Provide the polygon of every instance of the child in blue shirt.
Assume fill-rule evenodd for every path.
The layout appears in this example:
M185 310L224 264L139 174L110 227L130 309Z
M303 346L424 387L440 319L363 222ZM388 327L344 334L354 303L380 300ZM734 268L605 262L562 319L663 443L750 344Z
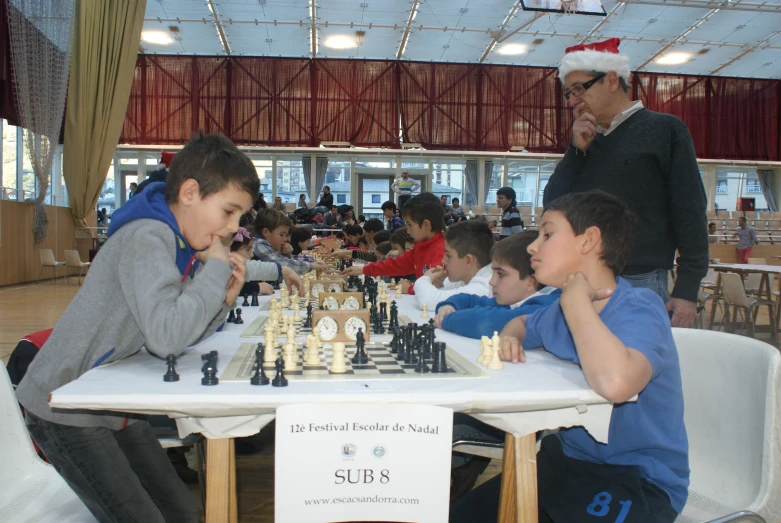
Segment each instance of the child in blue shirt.
M636 217L622 201L599 190L565 195L547 205L541 221L539 238L528 248L538 281L563 287L560 302L530 315L511 320L502 332L501 356L505 361L524 362L524 350L539 347L581 366L591 388L614 404L607 443L599 443L582 427L563 429L555 436L544 439L537 460L540 521L589 523L606 521L672 523L686 503L689 480L688 445L683 418L683 400L679 360L663 300L650 290L634 288L618 276L626 265L633 247ZM480 487L460 500L469 507L457 507L453 521L471 521L468 513L478 505L466 503L471 496L481 499Z
M500 332L511 319L533 312L554 302L561 293L557 288L541 286L533 274L527 247L538 237L538 230L528 230L511 236L501 242L497 242L491 249L491 277L489 281L493 292L493 297L464 293L446 298L437 305L437 314L434 321L436 327L467 337L479 339L483 336L490 336L495 332Z

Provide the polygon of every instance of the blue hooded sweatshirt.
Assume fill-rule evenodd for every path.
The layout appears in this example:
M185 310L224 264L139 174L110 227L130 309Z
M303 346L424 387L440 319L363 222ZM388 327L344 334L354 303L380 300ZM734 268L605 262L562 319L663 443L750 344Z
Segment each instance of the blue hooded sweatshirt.
M451 297L439 303L436 311L447 304L457 310L445 317L442 323L442 329L451 332L470 338L479 339L483 336L490 336L495 332L501 332L507 323L516 317L526 315L548 306L558 300L561 294L561 290L557 289L549 294L541 294L528 299L521 306L513 308L507 305L499 305L495 298L462 293Z
M196 252L188 243L179 229L177 222L166 199L166 183L162 182L149 184L141 194L137 194L126 202L123 206L114 212L107 234L108 238L121 227L129 222L140 219L153 219L163 222L169 226L177 238L176 263L181 275L194 274L198 263L194 257Z

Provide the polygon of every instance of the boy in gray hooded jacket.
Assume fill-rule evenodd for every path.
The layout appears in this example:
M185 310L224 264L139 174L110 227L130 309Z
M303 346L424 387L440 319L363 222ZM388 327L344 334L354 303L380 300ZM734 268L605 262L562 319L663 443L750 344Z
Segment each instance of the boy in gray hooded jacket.
M259 190L259 180L252 162L227 139L216 135L201 135L186 145L172 160L167 182L153 183L115 212L107 241L93 262L87 278L29 368L17 391L18 401L25 407L29 432L49 460L99 521L197 522L200 512L184 484L180 481L146 420L141 417L109 412L52 409L47 402L51 392L96 367L131 356L145 346L149 352L161 357L177 354L216 331L245 281L245 259L229 251L220 241L236 232L240 216L249 210Z

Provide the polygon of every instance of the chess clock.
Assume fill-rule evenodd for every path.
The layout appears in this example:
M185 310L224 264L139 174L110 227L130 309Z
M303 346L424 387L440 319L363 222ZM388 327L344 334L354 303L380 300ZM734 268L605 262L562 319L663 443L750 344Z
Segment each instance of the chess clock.
M346 282L340 278L339 280L314 280L310 282L310 293L313 298L318 298L321 292L345 292Z
M312 314L313 326L318 326L320 333L320 339L325 342L343 342L352 343L356 341L358 330L362 330L366 343L370 338L370 326L369 311L365 310L340 310L336 311L320 310L315 310Z
M364 301L362 293L356 292L330 292L326 291L319 293L318 300L318 304L320 309L333 311L338 310L350 310L354 311L362 309Z

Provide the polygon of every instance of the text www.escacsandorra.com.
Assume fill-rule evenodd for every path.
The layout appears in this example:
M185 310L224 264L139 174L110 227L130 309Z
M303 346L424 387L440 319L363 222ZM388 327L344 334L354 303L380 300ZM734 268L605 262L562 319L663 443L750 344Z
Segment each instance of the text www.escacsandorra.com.
M373 497L341 497L320 499L306 500L304 501L305 505L343 504L353 503L376 503L399 504L406 504L415 505L419 504L419 500L416 498L400 498L375 496Z

